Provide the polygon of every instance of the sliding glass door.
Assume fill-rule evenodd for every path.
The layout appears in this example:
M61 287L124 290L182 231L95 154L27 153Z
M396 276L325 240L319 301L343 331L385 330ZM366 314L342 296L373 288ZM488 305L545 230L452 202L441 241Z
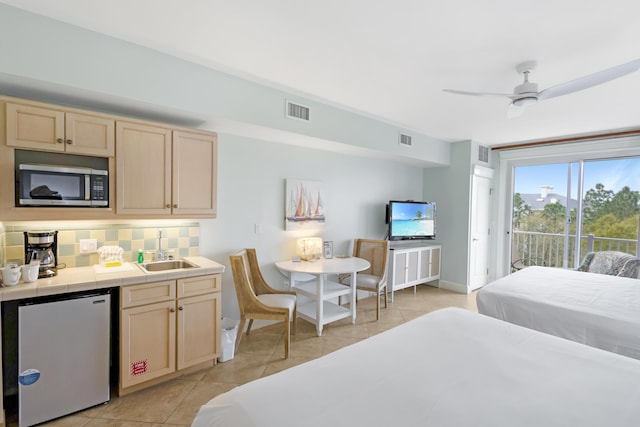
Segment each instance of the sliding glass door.
M515 166L512 223L511 229L512 270L534 264L565 268L576 268L587 251L616 250L635 255L638 241L638 208L640 184L640 157L519 166Z
M638 214L640 183L640 158L624 158L584 162L584 183L581 240L581 252L614 250L636 255L637 251L639 218Z

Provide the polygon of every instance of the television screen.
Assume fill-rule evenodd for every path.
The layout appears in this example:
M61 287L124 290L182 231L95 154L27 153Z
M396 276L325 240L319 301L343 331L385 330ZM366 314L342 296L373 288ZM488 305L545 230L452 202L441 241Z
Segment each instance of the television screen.
M435 239L436 206L435 202L403 201L389 201L389 240L408 240Z

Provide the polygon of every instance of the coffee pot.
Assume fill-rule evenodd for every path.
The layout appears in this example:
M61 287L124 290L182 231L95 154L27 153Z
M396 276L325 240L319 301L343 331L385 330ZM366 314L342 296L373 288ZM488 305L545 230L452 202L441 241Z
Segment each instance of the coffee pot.
M56 260L57 252L57 237L58 231L24 231L25 245L25 262L26 264L39 262L39 269L38 278L51 277L57 275L57 264Z

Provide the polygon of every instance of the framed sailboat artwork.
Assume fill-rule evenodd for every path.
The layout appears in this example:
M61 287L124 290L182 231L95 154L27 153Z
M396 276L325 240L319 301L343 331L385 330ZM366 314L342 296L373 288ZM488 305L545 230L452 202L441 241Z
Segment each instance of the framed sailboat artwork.
M323 227L326 219L324 209L324 192L323 183L318 181L309 181L293 179L286 179L285 223L285 230L292 230L317 229Z

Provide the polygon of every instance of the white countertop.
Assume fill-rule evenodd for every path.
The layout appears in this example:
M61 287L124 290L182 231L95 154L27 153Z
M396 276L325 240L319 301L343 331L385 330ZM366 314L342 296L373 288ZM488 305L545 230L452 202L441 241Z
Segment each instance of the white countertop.
M21 299L47 295L61 294L79 291L132 285L150 282L213 274L219 274L224 272L224 266L207 258L198 256L183 258L199 267L156 272L146 272L134 263L128 263L132 268L113 267L113 272L106 269L97 269L93 266L58 269L57 275L49 278L41 278L31 283L25 283L21 280L17 285L0 287L0 301Z

